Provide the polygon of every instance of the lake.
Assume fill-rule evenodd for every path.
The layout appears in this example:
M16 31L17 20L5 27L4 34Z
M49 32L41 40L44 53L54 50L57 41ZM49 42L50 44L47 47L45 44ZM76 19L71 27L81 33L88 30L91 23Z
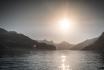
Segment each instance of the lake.
M104 70L104 58L103 53L98 52L86 51L78 51L62 50L58 50L56 51L36 51L30 54L26 54L21 56L7 57L0 58L0 70Z

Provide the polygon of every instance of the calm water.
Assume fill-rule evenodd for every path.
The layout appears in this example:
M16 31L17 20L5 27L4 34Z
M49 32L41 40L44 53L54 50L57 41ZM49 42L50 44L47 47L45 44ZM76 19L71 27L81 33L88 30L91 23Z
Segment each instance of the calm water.
M97 52L85 51L37 51L31 54L28 54L23 56L13 57L0 58L0 70L104 70L104 65L103 60L104 62L103 58L103 54Z

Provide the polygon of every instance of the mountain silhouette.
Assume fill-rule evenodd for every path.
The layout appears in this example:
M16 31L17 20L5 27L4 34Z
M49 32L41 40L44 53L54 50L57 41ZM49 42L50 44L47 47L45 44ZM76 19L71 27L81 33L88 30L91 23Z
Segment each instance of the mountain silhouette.
M72 47L71 50L81 50L90 45L94 43L98 38L95 38L86 40L85 41L78 44Z
M102 50L103 52L104 48L104 31L99 38L92 44L84 48L84 50L97 50L101 51Z
M57 44L55 44L56 48L56 49L61 50L68 50L73 47L73 45L65 41L62 42Z
M39 50L54 50L57 48L53 45L51 45L44 43L39 43L39 42L28 37L23 34L18 33L14 31L8 31L2 28L0 28L0 55L7 54L16 54L21 53L19 54L26 52L34 51L38 49Z
M73 45L65 41L63 41L59 43L54 43L53 41L49 41L45 39L46 40L39 40L40 43L45 43L49 45L54 45L55 46L57 50L69 50Z
M38 42L43 43L49 44L50 45L54 45L55 44L52 40L50 41L45 39L43 40L38 40Z

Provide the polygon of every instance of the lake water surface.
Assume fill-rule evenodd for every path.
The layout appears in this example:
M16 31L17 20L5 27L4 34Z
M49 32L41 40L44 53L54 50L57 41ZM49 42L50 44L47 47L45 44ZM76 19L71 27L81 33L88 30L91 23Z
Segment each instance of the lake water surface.
M59 51L35 51L34 53L21 56L9 57L0 58L0 70L104 70L104 62L103 53L94 52L88 51L77 51L61 50Z

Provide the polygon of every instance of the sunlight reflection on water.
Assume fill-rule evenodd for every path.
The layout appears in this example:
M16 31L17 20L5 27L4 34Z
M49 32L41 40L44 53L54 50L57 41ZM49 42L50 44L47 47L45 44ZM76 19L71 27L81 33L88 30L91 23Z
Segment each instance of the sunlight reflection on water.
M59 66L59 70L72 70L69 64L68 65L66 61L66 57L67 56L63 55L61 57L61 65Z
M35 51L34 53L25 55L23 56L10 57L6 57L0 58L0 70L104 70L103 66L104 64L104 53L93 52L87 51L65 51L61 50L63 51Z

